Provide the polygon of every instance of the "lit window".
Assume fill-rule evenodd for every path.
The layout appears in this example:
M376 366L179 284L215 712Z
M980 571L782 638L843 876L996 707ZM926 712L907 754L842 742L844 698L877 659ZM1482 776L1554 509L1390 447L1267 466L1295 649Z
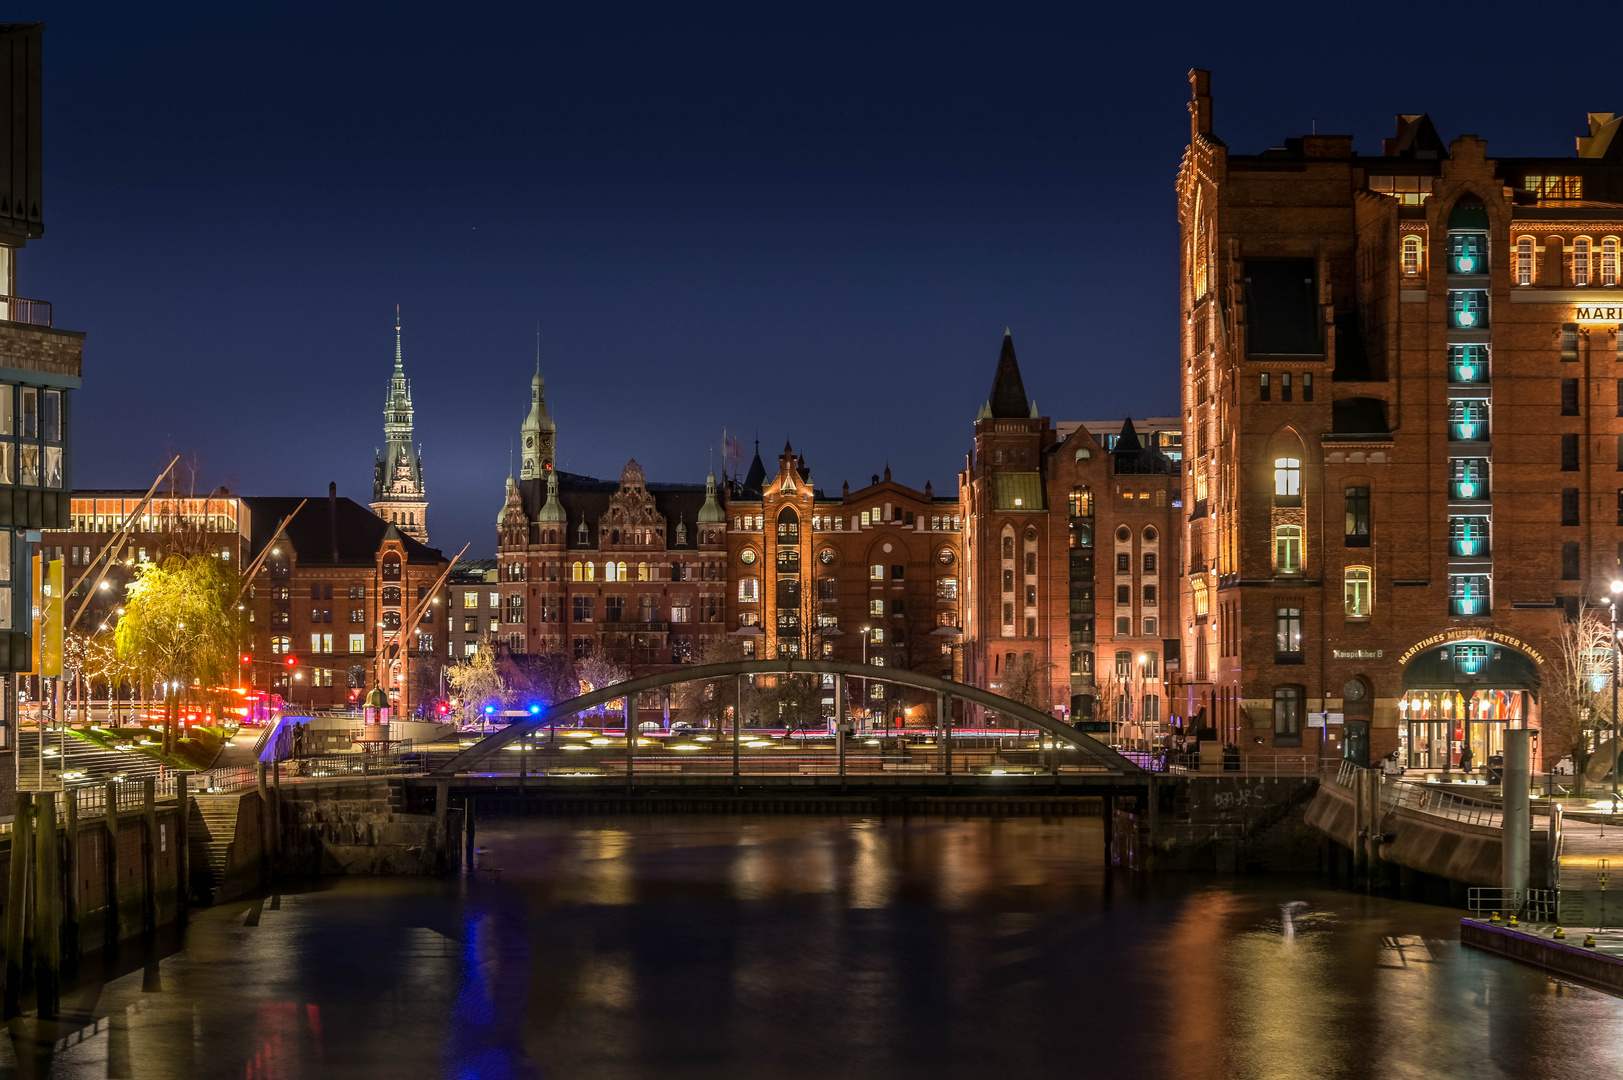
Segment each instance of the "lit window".
M1487 327L1487 292L1478 290L1451 290L1450 295L1450 326L1460 329L1481 329Z
M759 602L759 579L748 577L740 579L738 597L740 602Z
M1274 493L1276 497L1301 497L1301 460L1296 458L1282 457L1276 459L1274 465Z
M1300 607L1281 607L1276 609L1276 653L1288 655L1300 654L1302 650L1302 615Z
M1522 236L1517 240L1516 257L1516 284L1521 285L1529 285L1533 283L1534 261L1533 256L1534 242L1532 236Z
M1192 583L1192 602L1194 614L1197 618L1203 618L1207 616L1209 611L1209 593L1207 584L1204 580L1197 578Z
M883 581L885 578L885 568L883 564L872 564L870 567L870 581Z
M1344 610L1347 617L1361 618L1370 616L1372 609L1372 577L1370 568L1365 566L1348 566L1344 573Z
M1588 286L1590 279L1590 240L1586 237L1579 237L1574 240L1572 250L1572 268L1573 284L1577 286Z
M1471 616L1486 615L1490 612L1490 581L1487 574L1450 574L1449 579L1449 595L1450 615Z
M1479 557L1486 556L1489 550L1488 529L1488 518L1484 516L1451 516L1449 528L1450 554L1461 557Z
M1287 574L1300 572L1302 567L1302 527L1294 525L1278 525L1274 531L1275 569L1277 573Z
M1613 286L1617 285L1618 269L1618 237L1606 237L1602 242L1600 262L1600 285L1605 286Z
M1410 234L1403 237L1402 246L1402 270L1405 275L1416 275L1420 273L1421 267L1421 240L1419 236Z

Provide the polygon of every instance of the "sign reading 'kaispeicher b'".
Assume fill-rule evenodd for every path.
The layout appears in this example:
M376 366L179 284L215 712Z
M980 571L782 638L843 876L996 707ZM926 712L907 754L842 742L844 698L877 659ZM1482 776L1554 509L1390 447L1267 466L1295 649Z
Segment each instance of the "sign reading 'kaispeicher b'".
M1578 305L1575 309L1575 321L1579 323L1601 323L1606 324L1623 323L1623 303L1613 303L1609 304L1598 304Z

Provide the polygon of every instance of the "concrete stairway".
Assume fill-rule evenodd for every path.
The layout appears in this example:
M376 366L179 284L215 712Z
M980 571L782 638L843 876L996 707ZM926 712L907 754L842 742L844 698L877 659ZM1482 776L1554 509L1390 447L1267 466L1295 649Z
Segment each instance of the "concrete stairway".
M193 893L201 900L212 903L215 891L225 880L229 870L233 844L235 839L241 799L237 794L227 795L200 795L192 798L188 838Z

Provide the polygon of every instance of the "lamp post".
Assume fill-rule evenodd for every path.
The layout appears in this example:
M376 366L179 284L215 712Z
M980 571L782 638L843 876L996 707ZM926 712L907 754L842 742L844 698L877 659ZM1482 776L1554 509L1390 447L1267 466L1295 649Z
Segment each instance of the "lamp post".
M863 639L862 662L865 667L868 662L868 646L871 638L870 627L865 625L862 629ZM869 680L865 674L861 682L864 701L864 708L865 714L869 708Z
M1612 722L1612 756L1611 771L1613 807L1615 812L1619 800L1618 753L1619 724L1618 719L1619 691L1618 687L1619 667L1619 648L1617 610L1619 594L1623 592L1623 580L1613 580L1611 584L1612 599L1610 605L1610 632L1609 651L1611 656Z

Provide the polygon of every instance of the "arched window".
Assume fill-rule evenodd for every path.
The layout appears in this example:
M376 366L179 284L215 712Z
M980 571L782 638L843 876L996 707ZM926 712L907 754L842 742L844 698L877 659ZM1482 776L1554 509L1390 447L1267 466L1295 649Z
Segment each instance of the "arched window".
M585 580L590 582L595 580L595 564L591 562L583 563L584 569Z
M646 581L650 580L649 575L649 564L645 562L638 562L638 581Z
M576 582L580 582L584 580L583 564L579 561L572 563L572 580Z
M1344 572L1344 611L1346 616L1352 618L1363 618L1371 615L1373 598L1371 569L1366 566L1348 566Z
M1191 583L1193 614L1198 618L1203 618L1207 616L1209 611L1209 597L1207 584L1203 579L1197 578Z
M1295 525L1277 525L1274 530L1274 566L1276 573L1287 574L1299 573L1302 568L1302 527Z
M627 573L627 565L624 561L617 564L617 580L624 581L628 580Z
M1404 274L1411 276L1420 274L1422 266L1422 253L1421 240L1418 235L1411 234L1403 236L1402 243L1402 269Z
M617 580L616 575L616 564L612 561L606 561L604 569L605 573L604 580L608 582L613 582Z
M1590 281L1590 261L1591 245L1588 237L1578 237L1573 241L1572 272L1574 286L1587 286Z
M1602 242L1600 265L1600 285L1605 286L1616 286L1618 277L1618 237L1606 237Z
M1534 242L1532 236L1522 236L1517 240L1516 259L1516 284L1521 285L1529 285L1533 283L1534 267Z
M381 567L382 578L386 581L399 581L401 577L401 563L399 557L391 554L383 559Z
M777 539L780 544L794 544L799 542L799 520L797 512L791 507L785 507L777 517Z
M1002 537L1002 557L1005 559L1014 559L1014 540L1012 528L1006 527Z
M587 545L589 538L588 527L584 520L579 525L577 531L577 542L581 545Z
M271 650L273 654L280 655L284 655L290 652L291 648L291 638L284 636L276 636L271 639Z
M397 586L385 586L382 590L382 603L386 606L391 606L398 607L401 603L401 589Z

